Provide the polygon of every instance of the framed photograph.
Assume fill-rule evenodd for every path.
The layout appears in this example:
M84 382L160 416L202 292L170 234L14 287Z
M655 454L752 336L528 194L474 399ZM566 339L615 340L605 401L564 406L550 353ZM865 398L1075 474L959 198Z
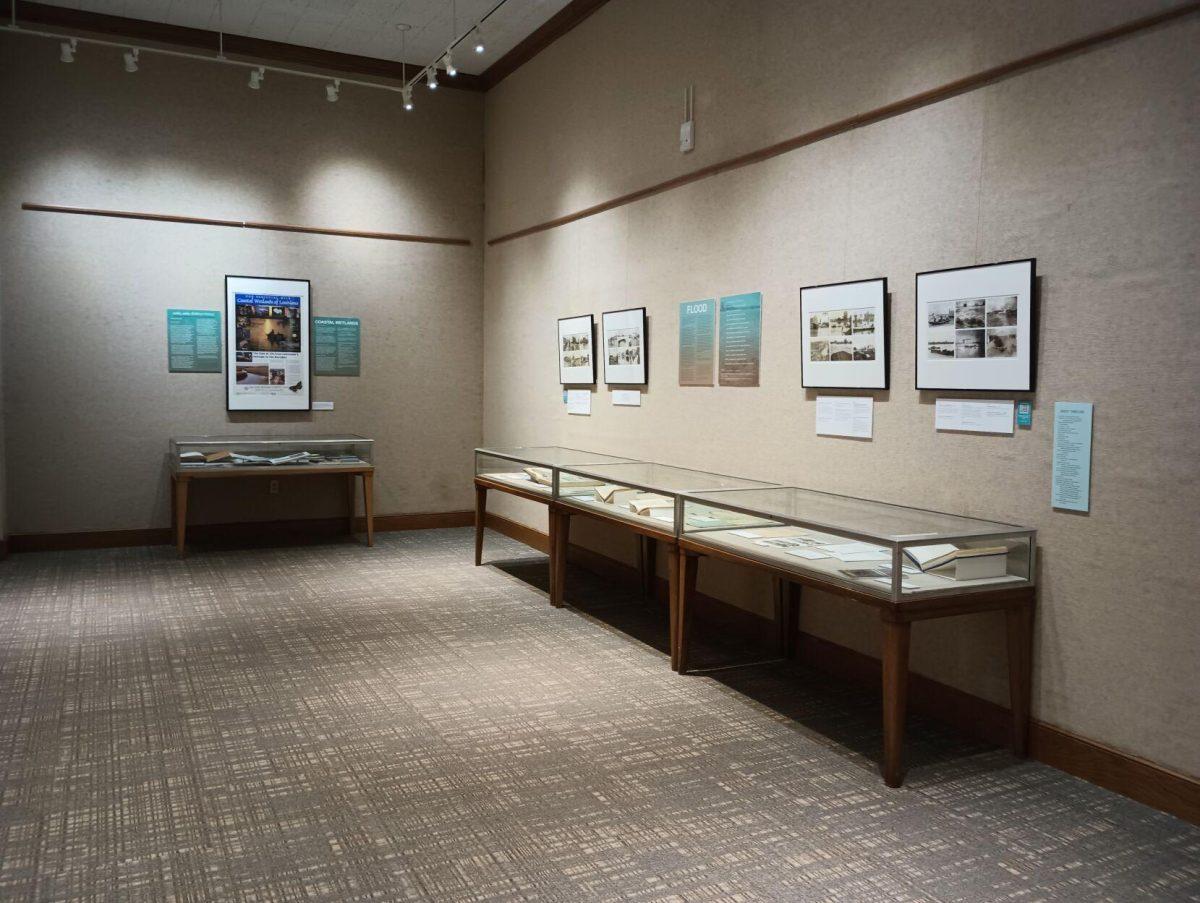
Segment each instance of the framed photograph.
M1035 311L1034 298L1035 258L926 272L916 274L916 388L1009 392L1033 391L1035 371Z
M888 385L887 279L882 277L871 279L801 288L802 350L801 364L802 386L806 388L849 388L886 389Z
M228 411L290 411L311 409L311 286L309 280L238 276L225 276L227 337L226 348L226 391Z
M558 320L558 349L560 376L560 382L565 385L595 384L596 380L596 372L594 348L594 319L592 314Z
M647 384L647 350L646 308L642 307L602 313L604 380L606 384L643 385Z

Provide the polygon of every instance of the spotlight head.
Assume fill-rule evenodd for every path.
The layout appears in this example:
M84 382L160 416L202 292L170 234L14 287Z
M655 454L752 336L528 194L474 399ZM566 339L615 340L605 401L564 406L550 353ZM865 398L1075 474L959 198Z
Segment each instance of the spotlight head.
M474 52L481 55L485 50L485 46L480 28L477 25L473 31L473 40Z
M403 106L406 111L412 111L414 107L412 97L412 91L411 86L405 86L401 89Z
M426 77L427 85L430 90L436 90L439 85L437 78L437 72L436 65L431 65L426 71Z
M133 48L123 53L124 64L124 68L127 73L134 73L138 71L139 49Z
M77 46L77 39L72 38L68 41L60 42L60 61L64 63L73 63Z
M254 90L259 90L265 75L265 67L258 67L250 71L248 86Z
M336 102L339 98L340 84L340 80L335 79L334 81L326 85L326 97L329 102Z
M451 51L447 50L442 61L444 69L448 77L455 77L457 74L457 70L452 59Z

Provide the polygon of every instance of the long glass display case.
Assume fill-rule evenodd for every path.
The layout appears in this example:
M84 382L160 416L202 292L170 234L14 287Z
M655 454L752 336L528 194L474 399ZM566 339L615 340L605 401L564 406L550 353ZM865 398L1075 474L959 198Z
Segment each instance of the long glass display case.
M522 492L544 495L548 501L552 498L555 472L562 467L569 465L608 464L627 462L631 459L561 446L532 446L504 448L475 448L475 476L498 484L510 486Z
M775 487L734 491L685 493L681 500L683 516L681 538L702 547L723 551L776 568L896 602L911 598L1033 586L1037 532L1028 528L794 487ZM742 520L735 526L707 522L710 518Z
M562 504L632 523L674 536L678 531L681 495L685 492L709 491L717 497L727 490L769 487L769 483L648 462L562 466L558 471L554 497ZM710 506L703 509L696 507L689 513L695 523L706 526L738 527L754 522L754 518L736 511Z
M374 440L359 435L339 435L285 436L251 435L216 435L170 438L168 460L172 470L182 473L226 469L288 467L304 466L310 468L359 467L372 465Z

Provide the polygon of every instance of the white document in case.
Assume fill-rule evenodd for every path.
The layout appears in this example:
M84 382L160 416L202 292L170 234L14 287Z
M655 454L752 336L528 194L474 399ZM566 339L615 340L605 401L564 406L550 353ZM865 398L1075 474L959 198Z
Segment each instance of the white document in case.
M641 390L617 390L615 389L611 391L611 401L614 406L641 406Z
M591 389L568 389L566 392L567 399L566 404L568 414L590 415L591 411Z
M935 430L965 431L1004 434L1014 434L1015 401L996 401L937 398L935 408Z
M839 436L855 438L871 438L873 426L873 398L869 396L817 396L816 433L820 435Z

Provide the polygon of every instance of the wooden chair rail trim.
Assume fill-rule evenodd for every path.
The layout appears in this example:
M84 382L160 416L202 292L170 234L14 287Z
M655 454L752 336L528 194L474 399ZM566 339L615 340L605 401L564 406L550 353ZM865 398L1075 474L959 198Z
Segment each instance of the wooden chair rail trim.
M953 97L1190 15L1200 10L1200 0L1190 0L1168 10L1147 16L992 67L859 114L853 115L771 145L727 159L571 213L488 239L487 244L492 246L569 224L723 173L767 160L789 152Z
M23 202L20 208L29 211L81 215L198 225L253 229L358 238L459 246L471 246L471 239L409 234L340 229L250 221L228 220L158 213L53 205L30 202Z
M1200 824L1200 778L1182 773L1034 719L1031 724L1030 754L1033 759L1196 824ZM1008 708L914 672L910 674L912 708L995 745L1003 745L1008 728ZM880 660L802 631L799 659L822 671L875 688L879 686ZM704 623L713 615L724 630L758 641L776 636L774 625L763 616L697 592L697 618ZM636 569L579 545L570 547L572 564L633 586L637 580ZM489 512L487 527L545 552L546 533ZM667 598L667 580L658 576L657 594L660 600Z

